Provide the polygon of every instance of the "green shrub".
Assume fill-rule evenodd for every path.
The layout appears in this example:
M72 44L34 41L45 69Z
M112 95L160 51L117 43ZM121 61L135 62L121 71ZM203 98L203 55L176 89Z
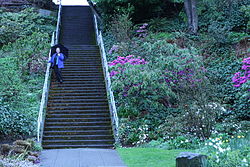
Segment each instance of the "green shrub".
M10 136L12 137L16 137L25 136L34 135L34 130L36 126L36 116L35 114L31 112L27 112L19 110L20 111L15 110L11 110L4 106L3 102L1 100L0 102L0 106L1 104L0 111L0 137Z
M181 20L177 18L168 18L164 17L166 18L156 18L150 19L148 23L149 25L149 30L153 32L173 32L180 31L184 30L184 26L185 26Z
M2 46L0 52L0 98L0 138L9 136L16 137L21 137L34 135L36 127L37 112L44 78L43 76L47 60L48 53L50 46L50 38L48 34L54 30L55 19L40 16L32 9L26 9L18 13L1 13L0 17L1 21L0 25L1 29L0 33L6 34L0 37L0 42Z
M160 138L157 140L153 140L145 144L143 144L139 147L154 148L158 148L170 150L177 149L196 149L200 147L200 143L201 143L200 139L194 138L190 138L183 136L179 136L175 138L171 138L167 140Z
M46 17L42 16L35 12L35 9L31 8L27 8L19 12L20 13L2 12L0 14L0 47L4 44L8 44L9 42L13 42L19 38L28 36L35 32L49 33L50 35L54 30L54 28L56 21L54 17Z
M134 22L139 22L146 19L150 19L153 16L157 15L157 13L161 12L162 4L163 3L159 0L118 0L120 1L112 0L98 0L97 2L97 6L98 8L102 13L104 17L104 20L108 23L114 14L115 14L126 11L127 12L131 12L132 10L132 18Z
M210 81L211 81L215 88L214 95L217 97L221 104L224 104L227 109L224 114L227 115L234 115L241 119L246 120L247 120L249 116L250 100L246 95L246 91L247 92L245 87L237 88L233 87L232 78L234 74L240 70L241 66L241 60L233 56L227 56L229 57L224 57L213 59L209 59L208 68ZM247 83L246 86L247 88Z
M249 151L249 136L243 135L230 136L222 134L214 138L209 139L205 144L199 151L199 152L204 154L208 156L208 162L210 167L226 167L224 166L231 167L242 167L249 166L250 158Z
M53 5L55 4L50 0L26 0L29 2L35 4L39 7L41 8L50 9L54 7Z
M148 131L149 133L149 128L147 124L147 121L142 119L138 121L135 121L133 122L128 119L122 118L124 119L120 119L119 136L120 141L122 145L130 146L134 146L143 144L148 141L149 136Z
M140 25L146 22L149 26L144 30L148 34L142 37L135 31L130 36L129 42L125 41L118 43L112 35L108 32L105 41L110 52L107 57L111 63L119 61L121 62L110 66L110 71L112 78L114 93L118 109L118 114L120 118L126 118L127 123L122 123L122 132L124 132L122 144L135 145L142 145L152 140L157 140L151 145L157 145L159 139L165 148L175 148L179 147L178 136L183 136L189 139L205 140L217 131L232 134L242 131L246 131L248 122L250 103L248 96L249 83L245 83L243 87L237 89L233 87L232 80L232 75L240 69L240 59L235 56L238 51L234 49L241 49L247 45L247 25L249 14L247 7L250 3L246 0L240 1L199 1L198 5L200 33L196 36L185 33L183 21L188 21L183 11L179 13L179 16L172 19L159 18L149 20L140 20ZM136 131L136 125L141 126L148 125L147 139L140 142L140 131ZM139 61L144 60L148 63L139 64L132 64L122 60L131 55ZM118 4L111 4L117 7L123 3L123 1ZM133 122L132 128L129 126L130 122ZM185 74L192 75L189 79ZM236 128L234 124L240 121ZM245 46L240 46L243 41ZM179 73L183 73L180 77Z
M164 40L159 40L154 42L146 42L142 43L138 42L136 45L137 51L142 49L142 52L137 52L142 58L132 55L118 58L109 63L110 67L114 94L116 99L118 110L118 114L120 118L128 118L132 120L140 119L144 118L149 121L149 127L152 131L149 136L149 139L157 138L165 134L162 130L159 136L156 135L158 125L164 129L163 123L164 125L167 116L174 114L179 118L175 121L181 121L180 129L175 131L179 133L174 133L175 130L165 131L177 136L187 131L191 132L194 135L203 138L209 137L218 114L218 107L211 107L213 100L211 93L210 84L202 65L201 57L196 55L195 49L182 49L173 44L171 44ZM171 108L176 108L175 113L171 111ZM197 110L201 113L195 117Z
M1 136L5 136L10 135L14 136L25 135L33 135L36 125L37 114L40 90L41 90L43 83L43 75L44 69L46 62L47 53L49 44L48 43L49 38L48 34L36 33L32 35L22 39L18 39L16 42L3 47L1 51L2 55L0 58L0 68L1 72L0 77L2 78L0 81L0 97L3 104L8 104L8 106L2 108L0 119L1 128L0 132ZM39 45L37 40L40 41Z
M133 26L129 13L121 13L123 14L115 15L111 23L110 30L109 30L113 35L115 38L117 42L127 42L131 37L132 26Z

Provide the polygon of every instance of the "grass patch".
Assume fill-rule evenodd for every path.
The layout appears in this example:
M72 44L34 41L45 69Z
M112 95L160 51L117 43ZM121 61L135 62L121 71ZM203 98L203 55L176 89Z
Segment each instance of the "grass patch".
M175 167L176 164L175 159L177 155L181 152L188 152L186 151L192 152L192 150L167 150L155 148L118 148L117 150L119 153L124 162L129 166L127 167L164 167Z

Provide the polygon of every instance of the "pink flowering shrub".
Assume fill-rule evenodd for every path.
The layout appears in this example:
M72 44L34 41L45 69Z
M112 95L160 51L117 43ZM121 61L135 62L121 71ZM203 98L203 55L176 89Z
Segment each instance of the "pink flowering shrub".
M235 73L232 79L233 84L234 82L234 87L238 87L237 88L242 86L244 84L250 80L250 56L249 58L245 58L242 62L243 63L242 67L242 71L243 69L244 73L239 72ZM249 92L250 90L250 89L248 90Z
M207 72L202 62L202 56L197 56L197 52L194 48L186 49L188 48L183 49L174 44L167 43L166 39L161 41L151 42L143 41L139 49L135 47L131 52L134 54L126 56L119 56L109 62L110 74L112 81L112 87L116 101L118 114L120 118L128 118L131 123L134 120L146 118L150 123L154 122L157 126L162 124L161 117L165 118L167 114L171 112L176 113L185 113L185 124L191 125L190 129L202 129L198 131L204 130L204 133L200 133L199 136L208 136L211 131L212 119L206 120L202 119L212 117L217 113L217 109L207 107L212 100L212 92L209 80L206 76ZM192 114L186 115L190 112L196 114L197 109L201 113L195 117L197 121L193 124ZM118 55L123 55L118 50ZM138 52L133 52L136 48ZM135 55L140 55L141 57L133 56ZM197 135L196 131L193 131Z
M113 45L111 49L110 49L108 53L111 54L112 54L116 52L118 52L119 48L120 48L119 45Z
M148 29L147 31L148 25L149 24L145 23L141 26L140 26L138 30L136 30L136 33L138 33L138 36L142 38L145 38L148 34Z
M115 67L115 70L113 70L110 72L110 76L112 77L121 72L125 70L125 68L123 67L118 67L116 66L120 65L122 66L126 64L135 65L145 64L148 62L144 60L146 59L142 59L139 57L137 58L133 55L129 55L125 57L118 56L118 58L109 63L110 68L111 67Z
M177 71L170 71L166 70L166 80L165 78L166 83L171 84L171 83L176 86L178 86L177 85L181 87L186 86L191 87L195 87L198 85L196 84L203 81L203 79L198 77L200 76L196 73L202 70L196 71L195 70L188 68L185 69Z

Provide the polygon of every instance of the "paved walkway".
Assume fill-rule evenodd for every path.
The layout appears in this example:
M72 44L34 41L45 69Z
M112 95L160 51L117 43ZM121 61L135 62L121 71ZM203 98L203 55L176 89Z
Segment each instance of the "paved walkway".
M41 156L41 167L127 167L121 159L116 150L108 149L54 149L52 150L46 150L42 151Z

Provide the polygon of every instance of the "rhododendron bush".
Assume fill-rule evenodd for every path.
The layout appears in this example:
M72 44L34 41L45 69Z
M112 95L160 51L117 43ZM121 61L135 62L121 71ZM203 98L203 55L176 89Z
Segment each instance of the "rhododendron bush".
M237 114L239 118L247 120L250 116L250 57L246 58L244 58L242 62L241 72L236 72L232 78L233 85L236 89L235 97L237 98L240 103L236 103L234 106L235 109L238 109L236 110L234 110Z
M116 98L116 102L118 103L118 109L120 116L132 116L136 117L143 113L148 114L146 113L154 111L158 108L164 109L164 104L159 103L159 99L170 96L173 96L173 92L169 89L164 81L164 76L149 62L142 58L133 55L129 55L125 57L119 57L113 61L109 63L110 69L110 75L113 80L113 90L115 94Z
M248 86L250 86L249 81L250 83L250 56L249 58L245 58L242 62L243 63L242 68L243 72L244 71L243 73L239 72L235 73L234 78L233 76L232 80L234 84L234 87L238 87L237 88L242 86L245 85L246 85L245 88L249 90L247 91L250 91L250 87Z
M180 49L175 45L162 42L166 45L160 45L159 49L159 43L152 45L148 43L145 45L150 45L151 50L158 48L158 52L151 52L151 55L147 54L139 56L133 55L123 56L125 57L119 56L114 60L109 63L110 71L110 75L113 81L113 89L115 93L119 114L123 116L131 115L133 112L135 117L141 115L139 114L155 113L159 110L167 111L169 107L176 107L181 106L181 99L186 99L183 95L196 96L200 96L201 91L207 93L202 89L208 82L205 75L206 71L201 62L201 56L194 54L195 51L187 49ZM117 52L114 49L113 52Z
M212 126L215 123L214 118L218 112L218 108L214 108L209 106L213 99L211 95L212 89L208 78L206 77L207 71L204 67L201 56L197 55L196 51L191 48L189 49L183 49L179 48L175 45L161 41L154 43L145 43L143 47L149 47L148 51L144 55L140 54L140 56L133 55L123 56L125 57L119 56L114 60L109 63L110 71L110 75L112 79L113 88L120 118L126 118L135 119L143 117L152 122L157 126L164 123L164 117L169 114L171 108L176 109L180 107L186 124L190 127L189 131L200 136L201 138L205 138L211 134ZM192 123L197 111L200 112L199 117L195 117L196 123ZM115 50L112 51L116 54Z

